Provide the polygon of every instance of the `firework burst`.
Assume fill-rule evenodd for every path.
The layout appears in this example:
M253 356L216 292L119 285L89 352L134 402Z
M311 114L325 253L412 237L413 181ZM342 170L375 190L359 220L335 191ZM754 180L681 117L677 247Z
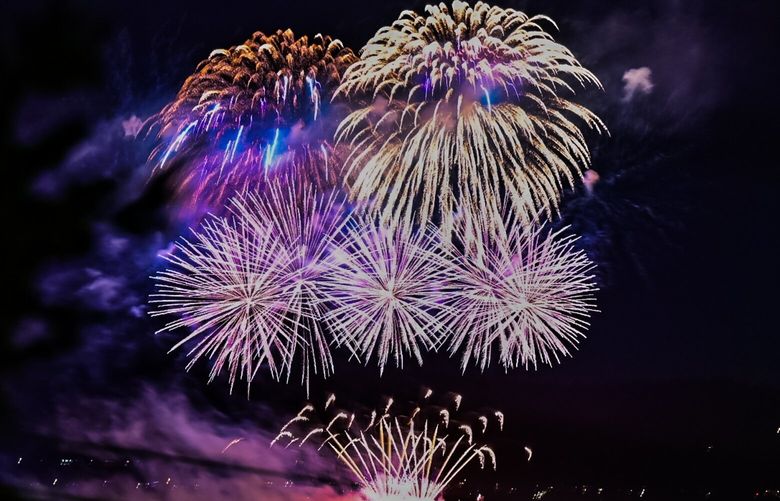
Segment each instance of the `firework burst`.
M335 342L346 345L366 363L375 352L381 372L392 357L397 366L402 367L405 354L411 355L422 365L422 351L437 348L446 329L437 312L442 308L443 292L450 280L437 235L433 229L412 230L408 225L391 230L360 217L349 225L342 242L332 250L329 271L323 278L323 286L330 308L325 317L334 331Z
M183 240L167 259L173 266L153 277L157 282L158 291L149 302L158 308L151 315L174 315L180 318L169 323L160 331L172 331L183 326L193 331L172 348L176 349L196 337L200 340L190 353L192 357L188 368L204 355L215 360L211 373L212 380L227 363L232 388L237 376L245 377L250 383L261 365L267 364L274 378L289 377L295 360L300 352L302 381L308 387L310 374L331 375L333 364L329 348L319 322L322 313L319 308L320 293L318 285L326 252L326 243L341 225L343 205L333 196L318 196L313 189L297 190L297 183L280 180L270 185L266 196L262 198L250 195L231 200L231 218L214 218L205 222L192 241Z
M470 427L466 425L457 426L441 418L443 408L432 406L422 407L416 406L410 415L402 415L391 408L392 398L378 417L375 409L368 426L363 427L353 413L339 412L332 418L325 418L321 424L315 423L314 408L308 405L285 425L271 443L286 443L287 447L296 443L299 447L316 441L320 450L327 446L345 466L361 487L361 494L370 501L433 501L439 498L456 476L472 463L477 462L483 470L488 463L495 469L496 458L492 448L474 443ZM301 427L300 434L294 431Z
M155 171L163 171L177 163L182 163L176 177L178 196L190 206L204 205L216 209L233 193L262 188L267 180L276 174L296 172L319 187L332 187L340 182L341 150L331 144L336 122L324 114L343 72L357 57L339 41L323 35L296 38L291 30L281 31L268 35L258 32L242 44L228 49L217 49L198 65L197 71L186 80L174 101L164 108L150 123L157 131L157 145L150 158Z
M297 350L301 350L301 377L308 390L311 372L327 378L333 371L333 362L321 320L324 316L323 303L324 294L321 285L330 246L335 241L345 220L345 206L343 201L334 191L327 195L321 195L311 187L285 176L271 182L263 197L251 194L233 199L230 208L235 216L249 224L259 233L268 231L275 237L289 259L284 265L284 276L289 277L293 285L289 302L290 309L296 312L292 322L298 334L292 340L290 357L295 357Z
M340 123L336 139L354 146L348 169L355 175L351 193L358 200L373 200L384 219L395 222L414 216L422 223L437 219L447 235L451 231L456 211L484 214L507 203L524 224L538 219L539 215L556 213L561 190L574 184L580 170L589 163L589 151L580 125L605 131L602 122L585 108L560 95L573 92L573 84L601 86L596 77L582 66L567 48L555 42L542 27L542 23L555 24L544 16L530 17L516 10L489 6L481 2L473 6L455 0L452 5L426 6L427 17L407 10L390 26L380 29L362 50L360 60L348 69L337 92L360 106Z
M510 229L477 236L464 236L460 226L457 232L461 241L472 242L459 248L451 247L458 280L450 305L453 313L450 325L453 334L449 344L451 355L462 350L462 367L464 371L472 358L483 370L490 364L494 345L499 344L500 362L506 368L537 366L539 362L549 365L570 354L569 347L575 347L587 328L590 314L596 311L594 294L597 288L593 278L594 265L581 250L575 248L576 237L562 236L562 231L551 232L509 224Z

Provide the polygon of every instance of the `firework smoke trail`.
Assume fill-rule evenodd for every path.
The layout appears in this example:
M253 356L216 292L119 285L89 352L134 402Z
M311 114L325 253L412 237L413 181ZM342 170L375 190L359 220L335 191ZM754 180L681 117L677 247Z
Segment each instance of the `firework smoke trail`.
M473 6L455 0L451 5L426 6L427 17L407 10L390 26L381 28L360 52L360 60L348 68L337 91L359 107L340 123L336 140L354 146L347 165L354 178L352 193L357 200L373 200L385 221L397 222L411 217L422 223L437 219L448 236L457 211L482 214L508 203L523 224L557 212L560 193L565 186L572 186L591 159L581 125L600 131L607 130L592 112L559 94L574 94L572 85L601 87L597 78L580 64L567 48L555 42L541 25L554 22L543 16L529 17L521 12L478 3Z
M339 186L344 147L334 147L331 141L340 112L337 104L330 105L331 98L345 69L356 60L355 55L338 40L323 35L296 38L291 30L278 31L268 36L258 31L242 45L213 51L184 83L175 99L147 123L147 134L156 131L157 144L150 157L154 172L165 171L177 164L176 185L178 199L192 209L204 204L207 208L218 209L234 193L262 189L267 181L278 174L297 173L309 183L321 188Z
M289 431L299 425L311 423L299 419L301 413L284 425L272 443L286 441L287 445L296 444L302 447L304 441L319 437L322 441L319 449L328 446L361 486L361 494L370 501L433 501L439 498L456 476L476 460L484 470L488 458L494 469L496 465L495 453L488 446L474 444L471 436L461 431L465 427L470 433L470 427L453 425L441 419L441 411L457 412L453 409L442 409L436 406L421 408L418 404L410 417L388 412L392 404L387 404L383 418L374 421L377 411L373 410L371 421L367 427L354 422L354 418L347 421L342 418L347 414L339 411L327 427L315 423L303 428L300 435ZM339 428L335 423L345 425Z
M452 262L457 268L453 275L458 277L450 303L452 315L450 326L452 334L448 348L452 356L462 350L462 369L466 368L472 358L483 370L490 365L494 344L499 344L500 363L506 368L537 366L539 362L549 365L570 354L569 347L574 347L587 328L590 314L596 311L594 294L597 289L593 275L595 266L582 251L575 248L576 237L561 235L564 230L547 232L539 228L525 228L509 219L507 226L493 233L463 235L474 230L458 226L456 232L461 242L471 242L460 247L451 246Z
M302 381L308 387L311 372L328 376L333 370L331 355L319 323L320 314L318 280L330 235L339 231L343 206L334 196L320 197L311 189L298 190L297 183L280 180L270 186L267 197L261 199L251 194L231 201L232 217L208 219L190 242L185 239L176 245L176 251L166 258L172 266L153 277L158 290L149 301L156 309L151 312L152 316L173 315L177 317L158 332L173 331L183 327L192 329L191 333L176 344L172 350L194 339L200 339L190 353L189 369L202 355L215 359L211 372L211 380L227 365L230 376L231 392L237 376L244 377L250 384L261 365L267 364L274 379L289 378L298 352L302 352Z
M404 355L411 355L422 365L422 350L437 349L446 330L438 312L443 293L451 279L447 273L449 269L440 250L440 242L434 229L426 228L415 231L408 224L392 230L366 219L356 218L347 228L343 241L332 250L329 271L323 276L323 286L330 308L325 317L331 326L335 343L347 345L360 360L367 363L375 352L381 373L390 359L394 359L396 366L403 367Z

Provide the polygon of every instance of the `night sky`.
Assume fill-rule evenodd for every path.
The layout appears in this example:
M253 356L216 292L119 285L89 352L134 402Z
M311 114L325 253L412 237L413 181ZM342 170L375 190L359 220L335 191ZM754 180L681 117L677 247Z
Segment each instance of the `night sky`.
M332 390L343 401L377 406L387 394L415 400L424 387L461 393L471 409L503 409L508 427L494 444L500 461L497 472L477 472L460 499L472 499L478 489L490 499L525 499L552 486L543 499L636 499L645 488L644 500L780 498L780 344L776 319L778 294L778 141L777 56L780 3L707 1L596 2L556 1L495 1L499 5L551 16L561 28L556 35L604 83L604 91L586 91L578 98L606 122L611 135L589 137L598 183L566 192L559 225L569 225L599 269L599 312L574 357L536 371L470 368L462 377L458 362L444 353L428 356L423 367L389 368L383 374L338 355L335 377L312 384L311 398L321 400ZM148 277L164 265L156 254L189 229L166 217L170 192L163 181L148 182L148 144L128 133L134 117L145 119L171 100L185 78L212 49L239 44L254 32L290 27L297 34L329 33L356 50L404 9L422 10L426 2L390 0L373 5L357 1L88 2L27 0L0 7L0 59L3 88L2 139L4 260L1 371L0 494L3 498L74 499L349 499L343 471L323 458L295 466L287 454L267 448L278 426L306 402L306 391L296 384L256 381L248 401L244 385L229 395L225 376L207 385L208 365L200 362L187 374L185 353L166 354L178 336L153 334L163 323L147 317L145 304L152 287ZM220 450L233 438L244 438L225 455ZM297 488L279 487L295 475ZM526 461L525 445L534 449L533 461Z

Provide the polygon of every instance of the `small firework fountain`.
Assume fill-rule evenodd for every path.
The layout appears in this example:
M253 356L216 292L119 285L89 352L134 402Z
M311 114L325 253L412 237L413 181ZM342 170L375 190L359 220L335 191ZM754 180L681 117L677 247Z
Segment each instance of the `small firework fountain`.
M323 35L296 38L291 30L279 31L269 35L258 32L242 44L231 48L215 50L184 83L176 98L149 122L150 131L156 131L157 145L149 158L155 172L166 171L177 163L176 183L177 197L187 209L197 210L199 205L218 211L231 195L250 189L262 189L268 180L278 174L295 174L320 188L337 186L340 182L341 156L331 142L337 121L330 112L338 107L329 103L342 74L356 59L355 55L339 41Z
M329 396L321 413L324 418L320 424L315 406L308 405L284 425L270 445L301 446L318 443L318 450L328 447L345 466L360 487L362 495L370 501L433 501L439 498L458 475L469 465L477 462L482 470L487 466L496 467L496 458L493 449L475 442L475 434L484 435L488 430L488 422L494 420L498 429L503 430L504 416L500 411L478 417L477 431L470 425L457 423L455 419L462 399L457 394L445 408L426 403L432 393L429 389L424 398L426 404L414 406L408 413L398 410L391 397L380 411L372 410L367 417L367 425L355 414L333 409L329 416L326 412L334 404L335 396Z

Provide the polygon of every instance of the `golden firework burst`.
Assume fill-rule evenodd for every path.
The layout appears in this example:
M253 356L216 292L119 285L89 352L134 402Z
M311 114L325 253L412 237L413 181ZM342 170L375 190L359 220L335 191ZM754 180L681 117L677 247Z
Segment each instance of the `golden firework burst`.
M571 52L552 38L542 25L555 23L545 16L530 17L519 11L490 6L481 2L472 6L455 0L451 5L426 6L427 17L407 10L390 26L380 29L362 50L360 60L348 68L336 92L359 106L340 123L336 140L355 147L348 161L348 170L354 177L352 196L359 200L371 200L384 219L396 223L405 218L424 223L435 219L449 235L457 213L464 215L492 213L507 202L515 214L526 224L557 212L561 189L572 184L591 159L582 126L602 131L607 129L595 114L566 97L574 94L574 86L601 86L597 78L580 64Z

